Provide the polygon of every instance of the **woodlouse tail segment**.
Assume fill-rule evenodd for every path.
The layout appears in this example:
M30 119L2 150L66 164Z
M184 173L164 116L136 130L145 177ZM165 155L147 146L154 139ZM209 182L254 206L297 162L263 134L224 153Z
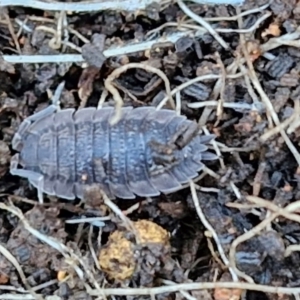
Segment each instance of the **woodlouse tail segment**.
M191 179L195 178L204 168L203 160L213 160L218 159L218 156L212 153L208 152L208 144L217 136L213 135L200 136L198 125L191 122L182 122L176 129L174 134L169 141L165 144L155 141L150 141L149 145L151 149L151 156L154 164L151 166L150 173L150 179L152 184L156 189L165 194L169 194L177 191L181 189L183 184L186 184Z
M201 153L200 152L199 158L195 158L198 160L201 159L203 161L215 160L219 159L219 156L206 150ZM214 134L209 134L211 135L206 135L200 136L200 142L202 145L206 145L213 141L216 137Z
M201 159L207 161L211 160L215 160L219 159L219 155L218 157L216 154L209 152L205 152L201 154Z
M210 135L204 135L200 136L200 143L203 144L207 144L214 140L216 137L216 135L212 134L208 134Z

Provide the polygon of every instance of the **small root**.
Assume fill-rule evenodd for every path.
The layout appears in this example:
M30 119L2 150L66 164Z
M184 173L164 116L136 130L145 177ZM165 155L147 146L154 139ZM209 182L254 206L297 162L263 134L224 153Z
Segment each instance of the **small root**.
M117 78L123 73L130 69L136 68L143 69L146 71L154 73L161 77L165 83L167 96L173 109L176 109L175 102L171 94L170 82L164 73L160 70L154 67L147 65L144 63L130 63L120 67L116 69L109 75L105 81L105 87L112 95L115 101L115 110L116 110L115 114L110 121L110 125L116 125L121 118L121 109L123 105L123 101L117 89L113 86L113 81Z

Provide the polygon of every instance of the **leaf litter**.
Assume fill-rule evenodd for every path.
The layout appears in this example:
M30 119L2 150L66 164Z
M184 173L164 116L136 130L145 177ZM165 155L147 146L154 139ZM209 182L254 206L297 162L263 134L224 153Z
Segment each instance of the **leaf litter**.
M51 10L44 10L44 6L30 8L41 1L23 1L18 6L4 0L0 21L1 79L0 107L1 131L0 188L1 192L0 215L0 299L213 299L217 300L248 299L299 299L299 224L300 166L299 143L299 82L300 48L299 5L295 0L281 1L247 0L239 6L229 5L206 5L195 0L190 2L166 1L133 12L126 10L85 10L90 2L82 3L81 12L55 11L64 2L53 2ZM44 203L37 203L37 192L26 181L9 175L11 140L21 120L46 107L62 80L65 84L59 99L62 107L116 106L116 122L120 106L155 105L157 109L169 108L198 122L204 134L214 133L218 138L210 146L219 156L219 161L210 162L199 176L182 190L173 194L131 201L119 199L112 201L97 187L88 188L83 202L46 197ZM81 2L67 3L71 8Z

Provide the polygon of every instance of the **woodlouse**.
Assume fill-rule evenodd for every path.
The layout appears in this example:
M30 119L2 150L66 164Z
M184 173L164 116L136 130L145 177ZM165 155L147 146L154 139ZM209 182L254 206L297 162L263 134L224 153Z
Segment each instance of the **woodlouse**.
M106 107L99 109L91 107L79 109L64 109L60 110L58 106L52 105L29 117L22 122L12 141L12 147L19 152L13 156L10 170L11 174L22 177L27 178L32 185L38 189L39 198L42 202L42 193L68 199L83 198L84 187L96 183L112 200L116 197L133 200L136 196L149 197L157 196L161 193L169 194L178 190L191 179L197 176L199 171L203 168L202 160L217 159L216 155L208 152L206 144L212 140L214 135L200 136L197 123L189 120L185 117L177 115L175 111L166 109L158 110L153 107L122 107L122 117L116 125L111 126L109 120L114 114L114 107Z

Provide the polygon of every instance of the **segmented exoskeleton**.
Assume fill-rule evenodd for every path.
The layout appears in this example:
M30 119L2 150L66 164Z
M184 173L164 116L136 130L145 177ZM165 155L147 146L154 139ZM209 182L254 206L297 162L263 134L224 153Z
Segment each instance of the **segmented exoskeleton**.
M137 196L146 197L158 196L161 192L167 194L181 189L183 184L196 177L203 166L202 160L216 159L217 156L207 151L207 143L213 139L214 135L204 136L199 135L199 129L197 123L189 120L185 117L177 115L175 111L164 109L158 110L154 107L123 107L121 120L116 125L110 125L109 120L114 114L114 107L106 107L99 109L91 107L79 109L60 109L54 104L26 119L21 124L12 141L12 148L20 152L13 156L10 172L15 175L27 178L32 185L38 189L40 198L43 193L67 199L83 198L84 188L95 183L112 199L116 197L127 199L133 199Z

